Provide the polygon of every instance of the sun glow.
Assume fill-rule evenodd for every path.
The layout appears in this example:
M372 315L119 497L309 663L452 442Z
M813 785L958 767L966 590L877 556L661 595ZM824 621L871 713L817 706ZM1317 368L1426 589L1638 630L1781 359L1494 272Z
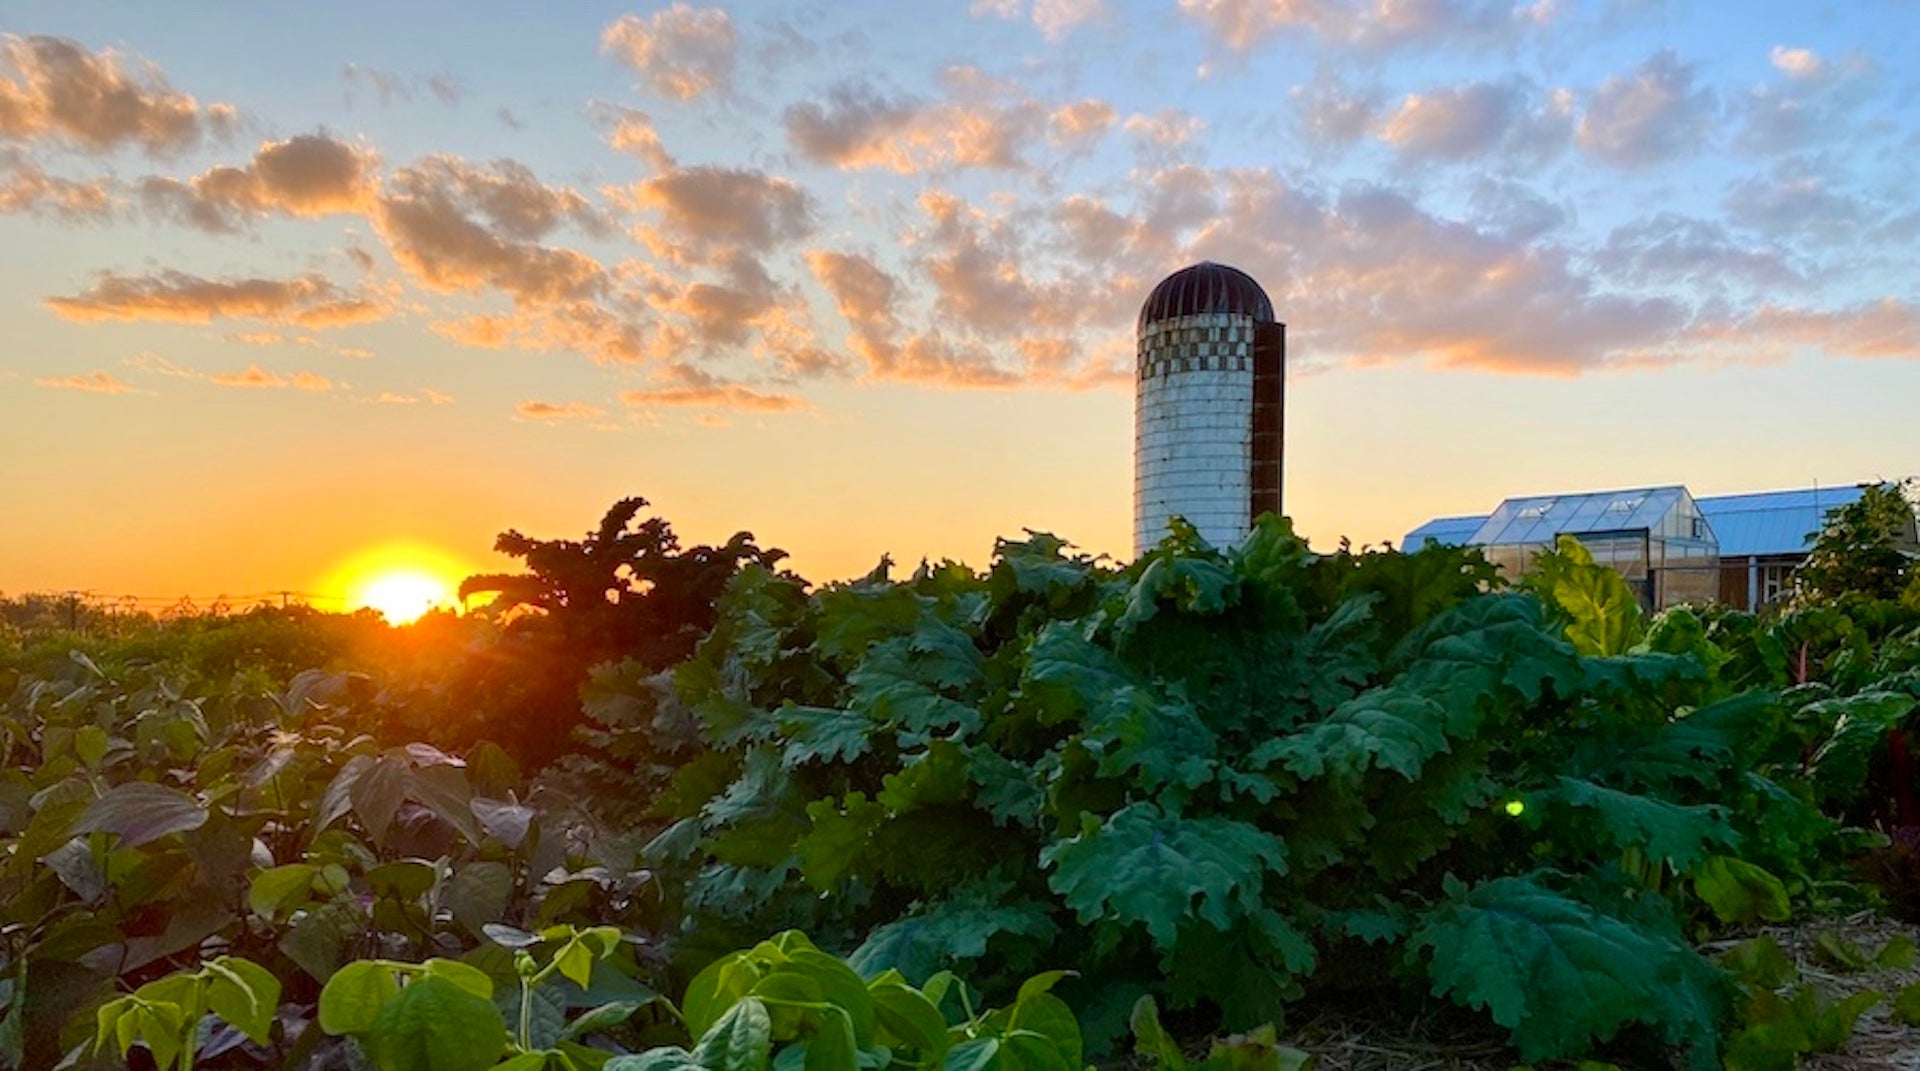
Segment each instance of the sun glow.
M330 595L339 599L347 611L371 608L395 625L408 623L435 609L458 609L458 584L473 570L439 550L410 544L395 544L361 554L337 569L322 588Z

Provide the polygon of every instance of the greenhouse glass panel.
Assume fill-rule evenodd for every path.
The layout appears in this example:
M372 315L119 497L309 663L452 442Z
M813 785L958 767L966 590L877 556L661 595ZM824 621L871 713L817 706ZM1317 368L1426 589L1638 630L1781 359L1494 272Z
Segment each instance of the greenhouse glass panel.
M1469 542L1483 547L1489 560L1511 579L1522 574L1538 554L1550 548L1559 535L1573 535L1589 550L1596 562L1617 570L1634 588L1646 609L1655 610L1690 602L1707 602L1717 593L1719 554L1713 532L1686 489L1680 485L1593 493L1507 499L1483 521Z

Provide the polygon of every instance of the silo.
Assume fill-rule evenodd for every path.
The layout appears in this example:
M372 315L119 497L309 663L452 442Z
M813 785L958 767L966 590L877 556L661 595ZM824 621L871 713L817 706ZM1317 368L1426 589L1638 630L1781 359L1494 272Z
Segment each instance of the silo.
M1169 517L1185 517L1209 543L1222 548L1240 543L1259 514L1281 511L1285 335L1266 293L1251 277L1233 267L1207 262L1185 268L1162 281L1145 301L1138 320L1135 425L1135 553L1144 552L1166 535Z

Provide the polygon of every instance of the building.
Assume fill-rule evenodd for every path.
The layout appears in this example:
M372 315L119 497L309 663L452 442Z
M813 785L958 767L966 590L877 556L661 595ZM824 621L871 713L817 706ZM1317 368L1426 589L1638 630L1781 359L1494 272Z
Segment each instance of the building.
M1790 592L1793 572L1805 559L1828 513L1860 499L1862 485L1693 498L1685 488L1676 485L1592 494L1554 495L1506 499L1492 514L1434 519L1409 532L1402 546L1412 552L1432 542L1479 547L1511 577L1523 572L1533 556L1563 534L1575 535L1603 563L1619 568L1651 610L1691 602L1716 601L1745 610L1776 602ZM1916 533L1910 528L1906 541L1914 544Z
M1281 511L1285 332L1265 291L1250 277L1235 268L1208 262L1186 268L1164 279L1145 301L1138 319L1135 424L1134 544L1138 556L1166 535L1169 518L1183 516L1207 542L1223 548L1242 541L1260 514Z

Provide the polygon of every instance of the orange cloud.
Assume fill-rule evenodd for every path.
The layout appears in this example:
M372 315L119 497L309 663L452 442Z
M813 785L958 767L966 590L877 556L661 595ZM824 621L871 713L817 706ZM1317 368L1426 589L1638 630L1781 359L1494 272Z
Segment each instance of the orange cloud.
M1081 145L1096 139L1110 129L1118 116L1112 105L1096 99L1086 99L1056 108L1047 119L1050 137L1057 145Z
M255 389L297 389L305 391L320 392L332 390L333 384L325 377L309 372L296 373L290 376L283 376L263 369L257 365L249 365L244 372L208 376L208 381L221 386Z
M134 392L134 388L109 373L103 372L95 372L87 374L37 378L36 385L45 388L71 390L103 394L121 394Z
M377 203L375 223L399 263L428 288L444 292L498 289L523 306L588 301L605 294L608 274L595 259L573 250L546 246L537 242L567 218L593 218L589 205L574 192L540 185L524 167L504 160L484 170L452 157L433 157L395 174Z
M525 401L516 405L516 413L524 419L537 422L556 423L571 421L595 421L605 417L605 411L599 407L580 402L552 403L541 401Z
M809 404L798 396L762 393L736 383L702 387L673 387L625 390L621 394L622 402L631 407L665 406L708 407L770 412L807 409Z
M377 161L373 154L323 135L305 135L263 144L246 167L216 167L188 181L153 177L141 182L140 193L151 209L212 233L237 230L244 219L277 211L298 217L365 211L371 205Z
M47 298L45 303L62 317L79 322L139 320L184 323L206 323L216 318L252 318L274 323L293 323L312 328L326 328L383 319L389 310L381 303L365 296L350 293L314 274L291 279L209 280L174 270L148 276L125 276L108 273L79 296Z
M49 175L33 162L17 152L0 153L0 215L23 213L70 222L103 222L112 215L116 199L113 185L108 179L80 182Z
M666 234L644 231L640 235L658 254L680 261L709 259L721 251L737 248L761 253L806 236L814 229L815 204L810 194L792 182L756 170L701 166L674 169L631 187L619 197L633 209L658 212Z
M1026 167L1025 152L1044 133L1084 137L1098 121L1098 107L1058 114L967 67L945 72L956 101L926 102L910 98L887 99L864 85L845 85L832 90L824 103L807 101L789 107L782 116L790 144L806 159L845 170L881 169L910 174L969 168L1008 170Z
M1509 41L1547 21L1539 5L1517 6L1509 0L1455 0L1443 3L1409 3L1404 0L1180 0L1180 10L1233 52L1246 52L1272 37L1292 32L1312 33L1323 42L1377 53L1410 47L1492 46Z
M223 134L235 115L230 105L217 104L202 108L192 96L174 90L153 65L131 71L111 49L96 53L69 39L45 36L6 37L0 47L0 137L18 140L50 138L85 151L103 151L130 144L156 155L169 155L193 147L208 130Z
M605 27L601 39L601 49L638 72L653 89L671 98L686 101L710 92L730 90L736 60L737 40L730 15L720 8L697 8L678 2L648 17L628 14Z
M620 396L625 405L636 408L659 406L720 408L764 412L795 411L811 408L804 399L792 395L763 393L741 383L722 379L684 364L672 364L656 373L657 386L623 391Z
M598 105L590 111L608 125L608 143L612 148L635 156L655 172L664 172L675 167L675 160L666 150L649 115L635 109L614 105Z

